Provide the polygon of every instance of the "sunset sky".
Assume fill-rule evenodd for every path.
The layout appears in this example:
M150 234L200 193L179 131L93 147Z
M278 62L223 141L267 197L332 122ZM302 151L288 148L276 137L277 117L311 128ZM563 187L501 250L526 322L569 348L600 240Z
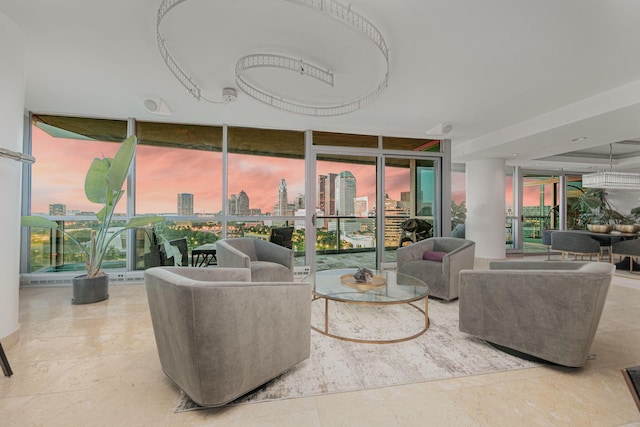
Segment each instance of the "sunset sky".
M177 209L177 193L194 193L194 213L215 213L221 210L221 186L222 168L221 153L140 145L137 148L137 165L136 180L137 204L136 209L138 214L159 213L175 213ZM49 204L60 203L65 204L68 212L73 210L97 212L101 207L87 201L84 192L84 177L94 157L113 157L119 145L110 143L60 138L54 138L37 127L33 127L33 153L37 160L33 166L32 191L32 212L37 213L49 213ZM264 212L272 212L277 201L279 184L282 178L286 179L289 202L292 203L298 194L304 194L304 161L295 159L278 159L265 157L229 154L229 195L245 191L249 196L251 208L260 208ZM368 196L371 208L375 200L375 166L319 161L317 165L317 174L339 173L345 170L351 171L357 180L357 196ZM409 177L406 169L386 168L386 192L392 199L399 200L401 191L409 191ZM452 178L452 199L458 203L465 199L464 173L453 173ZM535 205L539 204L539 187L525 187L525 201ZM512 205L512 194L509 186L505 195L508 206ZM118 206L118 212L124 213L126 205L123 200Z

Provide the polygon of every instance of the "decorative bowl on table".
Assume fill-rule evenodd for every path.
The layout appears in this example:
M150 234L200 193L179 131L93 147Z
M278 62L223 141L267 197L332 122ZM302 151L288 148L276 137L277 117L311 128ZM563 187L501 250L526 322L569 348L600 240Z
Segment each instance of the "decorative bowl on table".
M597 233L610 233L613 229L613 225L607 224L587 224L587 226L588 230Z
M634 233L640 231L640 224L616 224L615 227L616 230L621 232L624 233Z
M340 276L341 283L346 286L351 287L363 292L373 289L382 287L386 286L387 282L385 278L379 275L372 274L368 276L366 281L362 280L358 275L348 274Z

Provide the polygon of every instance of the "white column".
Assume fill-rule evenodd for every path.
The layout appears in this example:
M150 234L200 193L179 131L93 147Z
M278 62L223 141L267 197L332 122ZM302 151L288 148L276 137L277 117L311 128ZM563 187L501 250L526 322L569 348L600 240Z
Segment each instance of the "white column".
M0 269L2 276L0 283L0 337L4 346L9 347L17 342L19 326L18 318L19 282L20 227L20 197L22 164L17 161L0 157L0 199L2 203L0 207L0 224L3 230L0 248ZM23 36L16 24L0 13L0 50L2 57L0 64L0 92L2 99L0 103L0 147L18 152L22 152L23 116L25 87L24 66L25 58Z
M467 216L465 226L465 235L467 239L476 242L476 258L483 259L502 259L506 258L505 243L505 161L501 159L483 159L466 162L466 194Z

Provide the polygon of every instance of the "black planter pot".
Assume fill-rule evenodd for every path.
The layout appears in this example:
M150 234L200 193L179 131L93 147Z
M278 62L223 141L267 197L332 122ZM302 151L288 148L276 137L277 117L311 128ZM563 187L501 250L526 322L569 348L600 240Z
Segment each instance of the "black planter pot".
M109 276L105 274L95 277L89 279L86 274L72 278L73 292L72 304L87 304L99 302L109 298L108 290Z

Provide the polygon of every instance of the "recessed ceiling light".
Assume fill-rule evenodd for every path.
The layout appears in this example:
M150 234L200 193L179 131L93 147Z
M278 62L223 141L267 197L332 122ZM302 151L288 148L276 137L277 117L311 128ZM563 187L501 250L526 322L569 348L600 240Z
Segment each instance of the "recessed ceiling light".
M169 116L173 113L165 101L161 98L153 99L155 98L146 98L143 102L145 109L149 112L153 114Z
M449 134L452 130L453 128L452 124L448 123L440 123L425 132L427 135L438 136Z
M577 137L572 139L571 141L573 142L577 142L582 141L588 139L587 137L583 136L579 137Z

